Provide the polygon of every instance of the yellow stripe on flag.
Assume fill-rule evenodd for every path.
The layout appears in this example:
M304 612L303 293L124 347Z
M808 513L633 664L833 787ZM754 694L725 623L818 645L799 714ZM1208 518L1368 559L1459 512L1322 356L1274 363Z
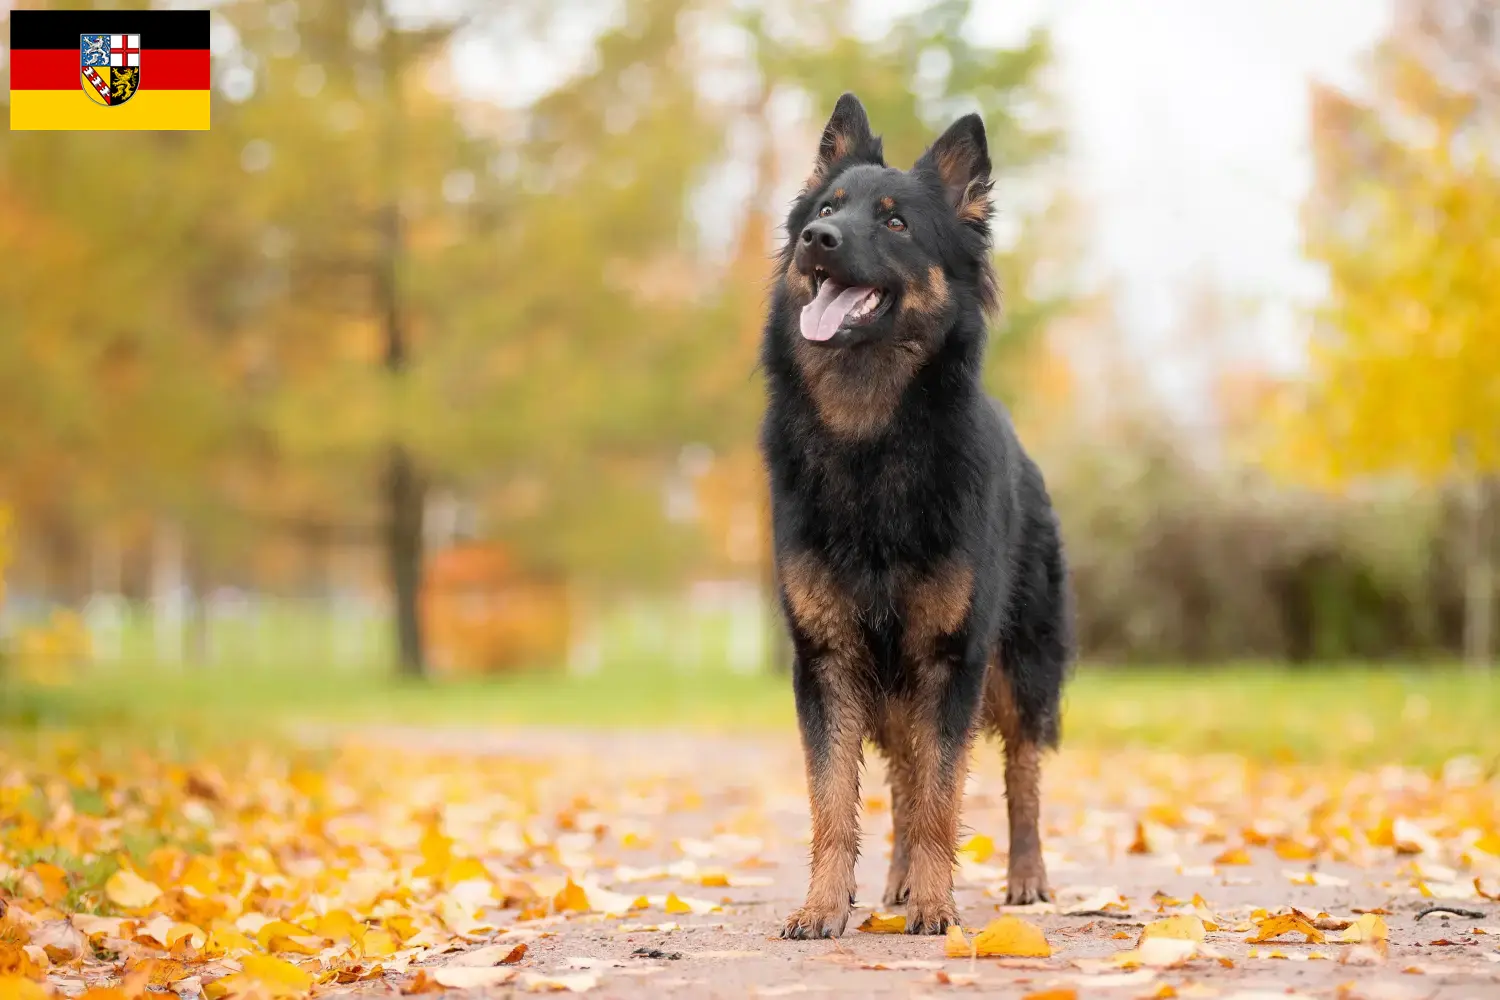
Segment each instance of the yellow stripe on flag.
M108 107L96 103L80 90L15 90L10 93L10 126L12 130L205 130L209 128L210 110L210 92L206 90L141 90L122 105Z

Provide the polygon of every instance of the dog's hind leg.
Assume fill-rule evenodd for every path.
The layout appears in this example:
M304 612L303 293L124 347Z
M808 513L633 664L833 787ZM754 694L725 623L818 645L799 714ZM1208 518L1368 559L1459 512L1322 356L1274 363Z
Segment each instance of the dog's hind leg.
M1041 746L1023 724L1011 688L1011 680L999 668L991 667L986 687L985 708L987 722L999 731L1004 741L1006 790L1009 827L1009 852L1006 902L1011 905L1022 905L1050 899L1050 892L1042 853L1040 833L1040 768Z
M910 810L912 791L912 769L914 765L910 733L905 719L888 707L877 731L877 742L887 760L887 773L890 790L893 833L892 858L882 904L889 909L904 905L908 899L907 882L910 860Z

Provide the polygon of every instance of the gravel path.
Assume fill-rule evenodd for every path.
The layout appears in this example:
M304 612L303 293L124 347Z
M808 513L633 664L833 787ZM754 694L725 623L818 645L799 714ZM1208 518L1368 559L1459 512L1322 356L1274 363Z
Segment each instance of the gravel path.
M889 853L889 804L878 757L870 761L865 781L865 847L858 871L860 907L841 940L810 942L779 941L775 932L805 890L808 817L796 737L756 738L546 730L485 732L385 729L358 738L439 753L459 767L537 767L536 868L521 875L549 895L574 878L594 912L490 914L500 931L485 943L526 943L517 979L490 992L542 987L545 975L608 997L953 996L1141 997L1286 996L1417 998L1500 997L1500 905L1479 893L1500 888L1500 858L1485 837L1500 816L1500 784L1462 759L1435 776L1397 769L1367 772L1255 766L1234 756L1186 758L1139 749L1102 757L1068 750L1049 759L1045 779L1044 835L1056 904L1003 908L1005 818L999 748L979 749L964 808L965 829L995 842L989 857L981 838L959 867L956 899L966 929L1011 911L1043 929L1054 953L1044 960L945 959L942 939L854 931L879 900ZM1114 955L1133 946L1144 924L1190 905L1196 895L1216 925L1205 941L1215 953L1170 969L1110 967ZM1341 942L1334 928L1319 945L1295 935L1253 946L1257 907L1274 912L1289 905L1332 928L1364 909L1387 910L1389 958ZM1434 903L1448 903L1483 916L1416 915ZM668 893L698 911L667 912Z

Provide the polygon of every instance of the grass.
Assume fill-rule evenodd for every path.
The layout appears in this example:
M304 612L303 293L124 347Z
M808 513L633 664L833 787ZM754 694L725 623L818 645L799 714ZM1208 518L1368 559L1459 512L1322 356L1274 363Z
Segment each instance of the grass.
M29 686L13 682L0 688L0 726L14 730L60 727L94 733L180 734L200 738L274 734L290 724L398 724L438 726L546 725L591 728L679 727L726 731L792 730L795 720L788 678L707 668L692 672L614 665L588 676L534 673L464 681L410 682L373 671L337 672L315 669L99 669L66 685ZM1259 758L1366 764L1400 762L1433 767L1456 755L1475 755L1489 768L1500 767L1500 728L1492 724L1500 699L1500 679L1439 668L1332 667L1298 670L1252 665L1228 665L1209 669L1082 669L1070 684L1065 701L1065 740L1071 745L1103 749L1140 745L1192 753L1235 752Z

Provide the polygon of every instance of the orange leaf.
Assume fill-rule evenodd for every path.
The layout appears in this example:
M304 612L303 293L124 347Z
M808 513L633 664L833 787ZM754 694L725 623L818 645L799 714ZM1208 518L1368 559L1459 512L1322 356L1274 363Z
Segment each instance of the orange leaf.
M1259 921L1256 936L1245 939L1253 944L1272 940L1286 933L1302 933L1307 943L1324 943L1325 937L1300 911L1294 910L1290 913L1271 916Z
M587 912L591 909L586 891L577 885L569 877L564 888L557 893L553 901L553 909L558 913L569 912Z
M967 939L959 926L955 925L948 928L946 934L944 951L946 956L950 958L966 958L974 956L974 949L972 943Z
M1233 848L1225 851L1214 859L1214 863L1220 865L1249 865L1253 863L1251 858L1246 850L1242 848Z

